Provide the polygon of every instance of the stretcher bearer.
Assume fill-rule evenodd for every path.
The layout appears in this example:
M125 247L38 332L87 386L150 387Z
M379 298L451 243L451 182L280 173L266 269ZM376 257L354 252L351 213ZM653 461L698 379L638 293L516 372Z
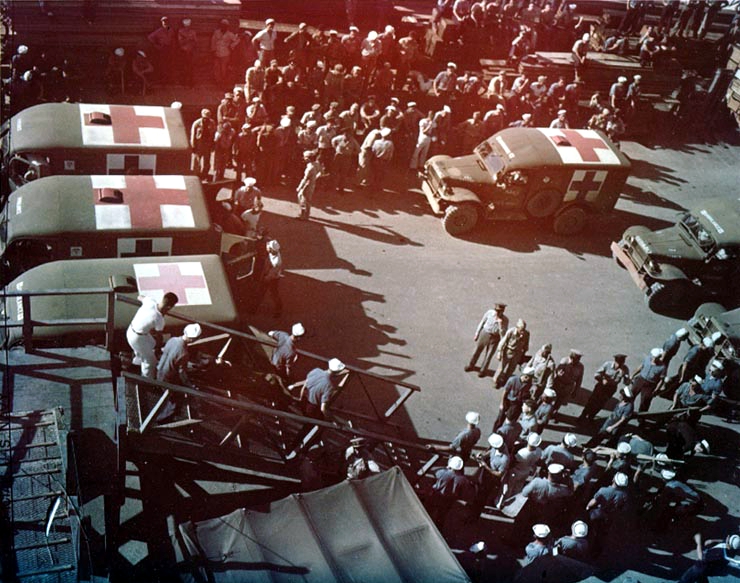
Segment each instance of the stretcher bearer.
M138 299L141 305L131 322L126 333L127 340L134 353L133 363L141 366L141 373L143 377L155 378L157 360L155 353L156 341L153 334L157 332L161 332L164 328L165 321L164 317L179 301L177 295L171 292L166 292L159 303L147 296L140 295Z

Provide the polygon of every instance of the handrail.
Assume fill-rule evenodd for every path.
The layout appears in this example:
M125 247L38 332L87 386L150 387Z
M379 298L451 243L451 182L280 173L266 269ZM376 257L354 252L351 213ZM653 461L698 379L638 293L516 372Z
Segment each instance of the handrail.
M246 332L238 331L221 325L205 322L197 322L203 327L210 328L221 332L225 332L237 337L240 337L257 343L274 347L278 344L272 339L263 339ZM346 369L350 371L360 373L365 376L392 383L403 387L415 392L421 391L420 387L404 381L394 379L390 382L389 378L377 373L369 372L349 364L345 363ZM298 354L320 361L327 361L330 360L321 355L300 349L295 349ZM174 311L168 312L168 316L173 318L191 323L195 323L197 321ZM116 293L116 300L133 305L140 305L139 301Z

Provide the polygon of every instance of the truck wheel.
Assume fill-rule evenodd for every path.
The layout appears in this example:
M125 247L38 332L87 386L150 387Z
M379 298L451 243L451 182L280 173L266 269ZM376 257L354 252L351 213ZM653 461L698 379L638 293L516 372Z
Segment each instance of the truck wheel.
M469 204L453 205L448 206L442 219L445 230L452 236L459 236L472 230L477 223L479 214L477 207L472 204L468 203Z
M645 298L646 304L652 311L661 312L665 310L679 307L690 300L691 292L691 285L688 281L682 280L672 281L669 285L659 282L652 283Z
M555 217L553 223L553 231L559 235L574 235L582 231L586 224L587 220L587 214L585 210L578 206L572 206L564 210Z
M563 195L555 189L546 189L535 193L529 200L526 205L526 211L531 217L538 218L544 218L553 214L559 207L563 199Z

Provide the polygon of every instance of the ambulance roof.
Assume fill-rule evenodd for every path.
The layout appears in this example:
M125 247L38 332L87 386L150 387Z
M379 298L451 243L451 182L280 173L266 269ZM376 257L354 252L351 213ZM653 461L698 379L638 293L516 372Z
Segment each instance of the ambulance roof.
M109 288L111 275L119 280L126 279L137 287L140 293L158 300L168 291L176 293L180 300L174 311L196 320L232 326L237 325L238 315L230 291L229 283L220 257L216 255L196 255L184 257L160 257L97 259L57 261L34 267L17 278L6 287L6 292L27 291ZM33 320L41 321L106 317L106 295L71 296L40 296L30 299ZM104 326L71 326L35 327L34 339L57 341L61 346L67 340L66 336L102 335ZM127 327L137 307L118 301L115 306L115 327L119 332ZM11 320L22 320L21 298L11 297L5 299L6 316ZM10 345L21 338L21 328L8 329ZM168 318L168 326L178 327L182 323ZM135 299L136 293L129 296Z
M527 169L546 166L570 166L619 167L628 168L632 165L623 153L600 131L584 129L518 128L507 128L497 133L486 141L496 149L504 154L508 170Z
M29 107L12 117L9 124L9 136L3 137L10 140L9 151L15 153L73 148L116 150L157 150L168 149L181 150L189 148L188 135L179 110L166 107L152 106L59 103L46 103Z
M160 175L151 176L101 175L97 176L50 176L30 182L11 194L7 206L7 243L21 237L38 236L59 236L64 234L101 232L110 235L151 235L165 231L206 231L211 225L201 184L197 177Z

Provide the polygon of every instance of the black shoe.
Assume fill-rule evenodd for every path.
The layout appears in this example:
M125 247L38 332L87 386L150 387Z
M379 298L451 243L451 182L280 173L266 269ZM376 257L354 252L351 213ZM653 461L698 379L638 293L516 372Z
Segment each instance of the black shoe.
M485 372L481 370L477 375L480 378L486 376L486 374Z
M470 372L475 369L474 368L473 366L467 365L469 366L465 366L464 371L466 372Z

